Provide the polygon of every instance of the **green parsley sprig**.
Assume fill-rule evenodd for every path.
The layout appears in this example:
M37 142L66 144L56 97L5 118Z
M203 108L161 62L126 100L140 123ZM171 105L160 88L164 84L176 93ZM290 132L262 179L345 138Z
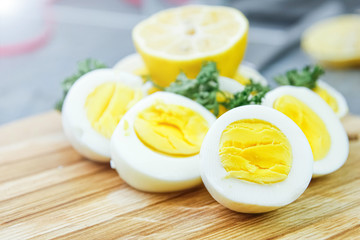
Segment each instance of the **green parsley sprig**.
M78 62L78 68L76 73L71 76L66 78L61 84L62 89L63 91L63 95L61 99L55 104L55 109L59 111L61 111L65 98L73 84L82 76L87 73L91 71L96 69L107 68L107 66L103 63L97 60L88 58L82 61Z
M284 75L280 75L274 78L276 82L280 85L286 85L299 86L306 87L310 89L312 89L316 87L316 83L320 76L324 74L324 70L319 66L317 65L313 66L309 65L302 68L304 69L299 70L295 69L287 71Z
M203 65L199 73L195 79L191 79L187 78L183 72L178 75L176 81L174 82L168 87L164 89L165 91L175 93L189 98L199 103L209 110L213 111L214 115L219 115L219 104L217 100L217 93L220 92L219 87L218 78L219 74L217 70L215 62L207 62L203 64Z
M218 80L219 74L215 62L205 62L203 65L198 76L194 79L188 79L184 73L180 73L177 78L176 81L163 90L185 96L199 103L209 110L213 112L214 115L218 116L219 112L219 106L222 105L229 110L235 107L252 104L261 104L262 99L269 90L270 89L252 81L247 85L243 91L235 93L232 97L230 97L219 89L219 84ZM217 96L220 94L225 97L225 101L219 102Z
M243 91L235 93L233 97L233 98L228 99L228 101L223 104L227 109L232 109L241 106L255 104L261 104L263 99L266 94L270 89L268 86L264 86L258 83L254 83L250 78L250 83L246 85Z

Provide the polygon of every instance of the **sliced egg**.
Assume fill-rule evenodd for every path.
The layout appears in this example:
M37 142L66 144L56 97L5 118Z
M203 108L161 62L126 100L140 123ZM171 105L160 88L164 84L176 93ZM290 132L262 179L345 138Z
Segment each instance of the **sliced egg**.
M138 53L134 53L127 56L122 59L117 63L115 65L113 68L116 71L123 71L131 73L136 75L140 77L145 81L148 79L146 79L149 74L150 74L142 58ZM146 82L145 82L143 87L146 93L150 94L154 93L161 90L157 88L149 81L148 81Z
M344 164L347 159L349 151L349 142L345 131L339 119L328 105L316 94L307 88L288 86L285 86L274 89L266 94L263 104L279 111L283 113L293 120L302 130L307 138L310 144L314 158L314 164L313 177L325 175L334 172Z
M137 53L133 53L125 57L118 62L117 62L113 68L114 70L127 72L140 76L149 75L149 71L148 71L144 62L141 56Z
M220 103L226 101L226 97L230 97L230 98L237 92L243 91L244 89L244 85L241 84L237 81L233 79L221 76L220 75L218 79L219 83L219 88L222 92L222 94L218 93L217 97L217 101ZM218 117L219 117L223 114L229 110L222 105L219 105L219 112Z
M208 129L215 120L214 115L201 105L185 97L176 94L164 92L157 92L143 99L130 109L121 120L112 137L111 142L111 147L112 165L117 171L122 179L135 188L143 191L154 192L166 192L182 190L193 187L201 183L200 175L198 166L199 162L199 158L198 154L204 137Z
M143 97L142 80L137 76L124 72L116 72L111 69L99 69L88 73L83 76L73 85L65 99L62 111L62 122L65 134L74 148L82 155L92 160L99 161L109 161L110 157L110 139L112 134L123 115L138 101Z
M243 85L245 85L249 83L250 81L250 79L252 79L254 83L258 83L264 86L266 86L268 85L267 81L256 69L246 65L242 64L241 63L238 68L234 77L234 79Z
M316 93L327 103L336 114L339 118L341 118L345 116L348 112L348 106L346 100L342 94L325 82L318 79L317 86L312 90Z
M313 163L313 158L310 146L305 136L298 126L285 115L268 107L256 105L237 107L229 111L222 116L212 125L203 142L200 153L200 166L202 179L207 189L214 199L224 206L235 211L247 213L257 213L270 211L288 204L296 200L306 189L311 179Z
M235 94L236 92L243 91L244 89L244 85L233 79L221 76L220 75L218 79L219 83L219 89L224 92L229 92L227 93Z

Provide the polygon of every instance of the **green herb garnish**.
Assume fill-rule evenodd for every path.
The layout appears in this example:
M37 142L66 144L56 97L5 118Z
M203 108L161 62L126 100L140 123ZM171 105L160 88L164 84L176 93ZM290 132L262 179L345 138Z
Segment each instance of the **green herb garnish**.
M306 66L301 70L294 69L286 72L285 75L280 75L274 78L276 82L280 85L286 85L299 86L306 87L310 89L312 89L316 87L316 83L320 76L324 74L324 70L319 66L318 65L312 66L308 65L310 66Z
M236 107L253 104L261 104L264 97L266 93L270 90L269 87L262 85L258 83L254 83L250 78L250 83L246 85L243 91L235 93L233 97L233 98L228 99L228 101L223 104L227 109L232 109Z
M207 62L203 64L203 65L199 73L195 79L191 79L187 78L183 72L178 75L176 81L164 90L166 91L178 94L189 98L199 103L209 110L213 112L216 116L219 114L219 104L216 98L218 92L220 92L219 87L218 78L219 74L217 70L215 62Z
M66 78L61 84L61 86L63 91L63 95L61 99L56 103L55 108L56 110L61 111L65 98L73 84L82 76L87 73L91 71L96 69L107 68L107 66L99 61L91 58L78 62L78 68L76 73L71 76Z
M163 90L185 96L199 103L212 112L217 117L219 113L219 106L221 105L225 106L229 110L239 106L253 104L261 104L262 99L269 90L270 89L252 81L247 85L243 91L235 93L232 97L227 96L226 94L219 89L219 84L218 80L219 74L215 62L205 62L203 65L198 76L194 79L188 79L184 73L180 73L177 78L176 81ZM225 101L219 102L217 96L220 94L225 97Z

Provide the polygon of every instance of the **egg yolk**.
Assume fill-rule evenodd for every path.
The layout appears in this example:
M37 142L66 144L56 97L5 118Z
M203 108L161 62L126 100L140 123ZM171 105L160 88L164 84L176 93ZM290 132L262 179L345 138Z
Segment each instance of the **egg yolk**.
M141 77L148 75L149 75L149 73L148 69L144 66L142 67L140 67L134 70L133 73L134 74ZM145 78L144 80L146 80Z
M135 103L141 99L142 95L141 90L135 90L122 84L113 82L108 82L96 87L94 91L90 94L88 96L85 103L85 108L87 113L87 117L91 125L97 132L101 134L105 137L109 139L112 135L114 131L120 120L123 116Z
M156 92L161 91L159 88L152 86L154 87L149 88L147 92L149 95L150 95Z
M145 66L141 67L140 67L134 70L132 73L142 78L145 83L148 79L147 78L150 74L148 70ZM162 90L154 86L153 86L148 89L147 94L151 95L152 94L156 92L160 91Z
M331 143L331 139L328 131L324 123L320 117L305 104L301 101L294 97L289 95L285 95L278 98L275 102L273 108L283 113L293 120L300 128L302 130L310 144L315 161L322 159L326 156L330 149Z
M237 72L236 72L235 76L232 78L234 79L243 85L246 85L250 83L250 79L244 76Z
M332 108L335 113L339 112L338 111L338 104L335 98L331 95L325 89L318 86L317 86L312 90L316 93Z
M201 115L189 108L183 106L171 104L166 104L161 101L156 101L155 103L138 114L134 122L134 128L137 135L142 142L147 146L156 151L173 156L175 155L182 156L188 156L198 154L203 140L209 128L208 123Z
M270 184L282 181L286 179L290 171L292 164L292 152L290 144L286 136L276 127L270 123L259 119L243 119L232 123L226 127L222 134L220 139L219 152L221 162L227 173L227 178L235 178L261 184Z
M226 101L228 97L229 98L233 98L233 94L232 94L229 92L225 91L221 92L223 93L217 92L216 96L217 102L222 103ZM228 109L224 106L221 104L219 104L219 112L217 116L218 117L219 117L224 114L224 113L228 111ZM210 111L213 113L213 110Z

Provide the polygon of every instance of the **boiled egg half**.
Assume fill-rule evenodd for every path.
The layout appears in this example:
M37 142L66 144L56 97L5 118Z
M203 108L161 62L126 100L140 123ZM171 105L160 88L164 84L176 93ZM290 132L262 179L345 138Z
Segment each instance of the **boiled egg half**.
M276 109L286 115L296 123L304 133L310 144L314 158L314 164L313 177L325 175L334 172L344 164L347 159L349 151L349 142L345 131L339 119L328 105L316 94L310 90L303 87L283 86L275 89L267 93L263 102L263 105Z
M230 97L230 98L237 92L243 91L244 89L244 85L233 79L221 76L218 77L219 84L219 88L222 92L222 94L218 93L217 97L217 101L220 103L226 101L226 97ZM228 109L224 107L224 106L220 104L219 107L219 112L218 117L228 111Z
M138 76L124 72L116 72L111 69L99 69L86 74L76 81L67 95L62 110L62 122L64 131L72 146L82 155L92 160L105 162L110 160L110 139L112 134L123 115L137 102L144 96L142 88L142 80Z
M322 98L331 108L339 118L341 118L345 116L348 112L348 105L345 98L344 97L341 93L331 86L325 82L321 80L318 80L315 89L311 89Z
M114 133L111 140L111 166L116 169L122 179L135 188L143 191L154 192L166 192L182 190L193 187L201 183L200 173L198 168L199 160L198 156L203 139L209 128L216 119L212 113L199 104L185 97L176 94L164 92L157 92L141 100L128 111L121 120Z
M255 83L258 83L264 86L266 86L268 85L267 81L264 76L263 76L254 68L245 64L240 64L238 68L234 77L233 78L237 81L243 85L245 85L249 83L251 78L251 80Z
M116 63L113 68L117 71L123 71L127 72L140 76L149 75L149 71L148 71L144 62L142 59L142 58L138 53L134 53L125 57Z
M247 213L257 213L270 211L288 204L296 200L306 189L311 179L313 164L313 158L310 146L304 134L293 121L283 114L273 109L257 105L251 105L235 108L225 113L212 125L203 142L200 153L200 167L202 179L207 189L214 199L224 206L235 211Z

